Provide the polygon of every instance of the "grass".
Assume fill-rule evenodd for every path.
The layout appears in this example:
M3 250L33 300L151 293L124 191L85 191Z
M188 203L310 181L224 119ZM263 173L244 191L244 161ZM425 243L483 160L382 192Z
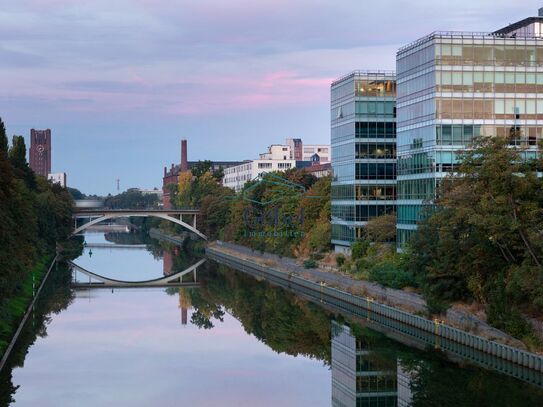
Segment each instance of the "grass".
M33 297L33 274L35 279L34 284L36 291L47 270L51 260L51 256L45 256L34 265L31 272L27 275L22 284L17 295L6 302L3 310L1 310L2 319L0 321L0 355L2 355L9 344L13 335L24 315Z

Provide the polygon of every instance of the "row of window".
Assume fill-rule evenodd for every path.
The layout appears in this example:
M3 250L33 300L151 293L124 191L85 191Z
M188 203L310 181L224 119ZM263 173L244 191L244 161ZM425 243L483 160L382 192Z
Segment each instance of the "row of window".
M543 100L529 99L504 99L500 98L496 99L475 99L467 98L463 99L443 98L438 98L435 103L433 99L418 102L401 108L399 111L398 121L402 127L406 126L414 122L433 119L454 119L477 120L487 119L494 120L543 120Z
M506 66L543 66L543 48L535 46L535 42L528 45L523 41L516 44L500 44L498 39L498 42L493 44L446 44L436 45L435 50L437 62L446 65L483 65Z
M336 163L347 160L353 160L354 144L355 143L347 143L349 144L345 144L338 146L333 146L332 149L332 162Z
M405 199L403 200L412 199L428 200L434 198L435 190L435 180L432 178L428 179L418 179L406 180L398 181L397 187L398 193L398 199Z
M355 163L355 180L370 179L396 179L396 163Z
M434 168L434 158L433 153L425 152L417 152L411 154L404 157L400 156L398 157L397 162L398 175L419 174L425 173L432 172Z
M345 97L354 95L359 96L376 97L385 96L394 97L396 94L396 82L391 79L362 79L352 80L352 79L340 85L334 86L331 91L331 99L334 101Z
M358 143L358 141L355 145L355 159L392 159L396 158L396 143Z
M396 212L395 205L371 205L364 204L360 205L332 205L331 210L331 216L333 221L364 222L376 217Z
M273 164L271 163L265 163L262 162L258 163L258 169L271 169L273 168ZM292 167L292 163L288 162L289 163L278 163L278 168L281 169L287 169Z
M331 188L331 200L356 200L360 201L375 200L392 200L396 199L396 190L395 185L333 185Z
M424 212L425 206L423 205L397 205L397 224L416 224L422 220Z
M402 133L403 139L413 139L409 145L401 145L397 147L402 154L409 150L437 145L468 145L474 138L482 136L491 136L507 137L512 138L513 145L530 146L535 146L539 140L543 139L543 128L532 126L512 126L478 125L435 125L435 135L432 139L432 126L426 128L414 129Z
M361 122L355 122L355 138L392 138L396 137L396 122L368 122L365 121Z
M338 143L352 139L354 136L355 130L355 126L353 122L348 123L333 127L332 126L331 133L331 140L332 144Z
M344 241L351 242L355 240L355 234L354 227L345 225L331 224L331 239L334 240Z
M348 123L338 126L332 127L331 132L331 136L332 144L338 143L352 139L353 137L360 138L396 138L396 122L394 121L387 122L383 121L378 122L372 121L358 121L354 123Z
M355 113L357 116L360 115L372 117L389 117L391 118L396 117L396 105L395 101L355 101Z
M393 80L355 80L355 96L366 96L370 97L385 96L390 96L394 97L396 94L396 82Z

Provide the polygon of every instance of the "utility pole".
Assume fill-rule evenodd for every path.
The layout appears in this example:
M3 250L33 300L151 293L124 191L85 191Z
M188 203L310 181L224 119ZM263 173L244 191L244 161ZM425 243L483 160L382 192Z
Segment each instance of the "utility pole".
M120 180L118 177L116 180L117 190L118 194L120 190Z

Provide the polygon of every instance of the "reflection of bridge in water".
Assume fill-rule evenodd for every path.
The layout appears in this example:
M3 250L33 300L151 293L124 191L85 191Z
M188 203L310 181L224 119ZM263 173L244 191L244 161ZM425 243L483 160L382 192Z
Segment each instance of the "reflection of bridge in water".
M204 258L182 271L177 273L155 279L142 281L128 281L113 279L96 274L72 262L68 262L74 272L74 281L71 285L76 288L123 288L146 287L195 287L199 286L197 279L197 269L207 260ZM81 273L89 277L89 282L79 282L75 281L76 273ZM192 275L192 281L183 281L183 277Z

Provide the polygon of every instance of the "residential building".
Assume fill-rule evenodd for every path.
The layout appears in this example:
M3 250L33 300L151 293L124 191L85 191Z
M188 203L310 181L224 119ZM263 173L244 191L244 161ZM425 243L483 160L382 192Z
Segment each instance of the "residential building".
M260 160L293 160L293 154L290 145L279 145L275 144L268 147L268 152L260 154Z
M302 156L302 161L310 161L312 156L316 154L318 155L321 163L330 162L330 156L331 158L330 149L331 151L330 145L303 145Z
M29 160L31 169L37 174L47 178L49 173L51 173L51 129L39 130L31 129L30 140Z
M298 161L302 161L303 159L303 143L302 139L296 138L297 139L290 138L286 140L286 144L290 147L291 151L291 158Z
M305 171L313 175L318 178L321 178L332 174L332 167L331 163L325 163L321 164L317 162L318 163L312 163L312 165L305 168Z
M332 241L336 251L349 253L352 242L363 236L363 229L368 220L381 215L395 212L396 184L396 111L395 104L396 90L395 73L385 71L367 72L355 71L333 82L331 86L331 141L333 178L331 191Z
M64 172L60 173L49 173L47 177L50 181L53 183L59 184L60 186L65 187L67 186L67 174Z
M268 147L268 152L260 154L260 159L270 159L285 160L289 159L297 161L311 161L312 157L317 154L321 163L330 162L330 145L304 144L301 139L286 139L285 144L274 144Z
M400 49L397 54L398 162L397 239L399 249L407 242L424 215L424 208L432 204L440 181L456 168L459 162L458 153L467 148L475 137L492 136L512 137L512 144L518 143L529 148L527 155L534 157L537 153L537 142L542 139L543 123L543 72L543 14L540 9L540 16L528 18L491 33L469 32L434 32Z
M356 337L348 326L332 321L331 360L332 392L332 407L380 406L387 407L396 407L398 403L397 380L396 376L397 370L393 363L388 362L383 356L371 350L371 345L362 337ZM391 370L393 365L395 369Z
M256 179L263 173L278 171L285 171L294 168L303 168L308 167L312 164L307 161L297 161L288 159L284 160L274 159L259 159L257 160L247 161L237 166L226 168L224 171L223 185L233 189L237 192L243 189L246 182Z

